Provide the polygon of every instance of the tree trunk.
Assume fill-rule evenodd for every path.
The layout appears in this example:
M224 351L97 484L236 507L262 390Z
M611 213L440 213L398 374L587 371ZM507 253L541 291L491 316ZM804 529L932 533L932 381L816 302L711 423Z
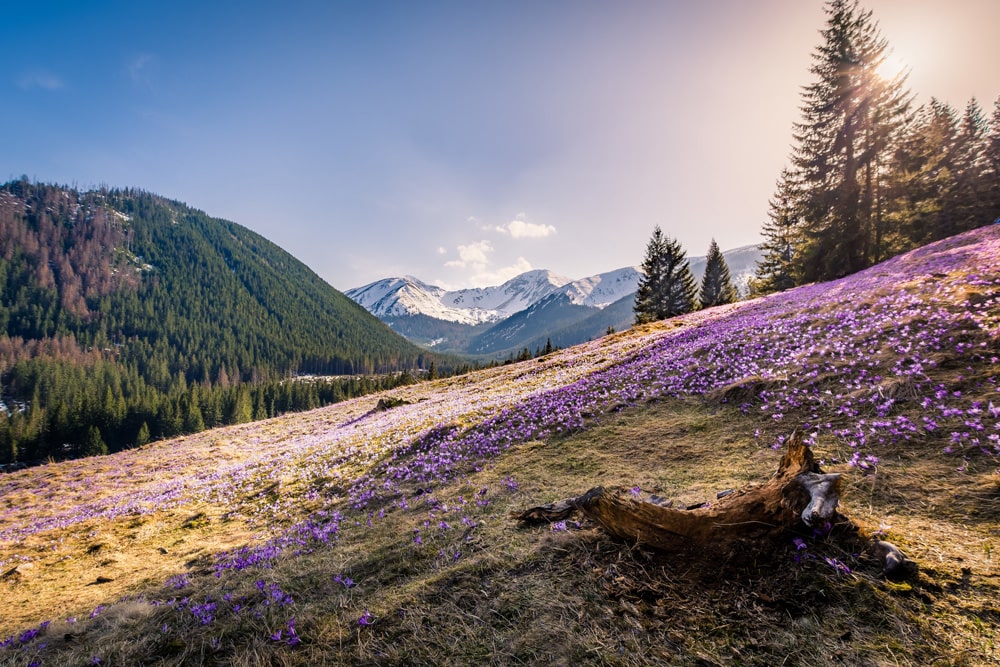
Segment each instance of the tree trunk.
M579 496L513 513L512 518L525 523L543 523L563 520L579 512L616 537L666 552L709 551L728 551L746 541L771 541L789 533L811 529L826 533L838 517L840 474L824 474L815 461L811 450L794 436L776 472L766 483L724 495L716 501L687 509L671 508L655 495L648 500L640 500L627 491L597 487ZM903 572L911 575L916 568L897 548L886 542L875 541L869 550L882 561L886 575Z

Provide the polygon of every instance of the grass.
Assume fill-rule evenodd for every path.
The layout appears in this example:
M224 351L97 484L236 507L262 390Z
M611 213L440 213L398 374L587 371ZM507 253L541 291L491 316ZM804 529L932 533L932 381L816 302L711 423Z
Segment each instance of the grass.
M760 560L726 564L706 556L673 563L652 552L616 542L591 529L554 532L546 528L521 528L506 517L513 509L575 495L597 484L635 486L688 504L713 498L716 491L760 481L776 469L779 454L758 444L752 434L759 424L734 409L693 399L660 401L618 412L590 430L564 437L518 445L491 467L433 491L439 505L456 506L487 487L490 504L469 511L469 530L435 531L424 506L393 510L370 530L347 532L335 545L252 574L293 597L292 612L260 606L261 594L250 582L214 578L198 557L230 543L212 535L217 522L209 512L150 518L80 543L83 552L52 577L80 581L106 571L121 586L112 597L97 586L71 588L95 593L78 599L78 612L122 595L167 600L182 594L197 600L242 596L263 613L223 619L210 632L166 605L154 607L133 598L87 620L47 630L72 638L49 640L61 664L85 664L96 655L110 664L598 664L621 665L664 664L983 664L1000 658L993 642L1000 575L985 544L995 532L995 516L959 522L964 506L997 489L984 480L992 471L949 471L942 462L910 455L884 460L875 474L849 477L843 513L865 526L891 520L890 536L921 564L920 578L898 585L879 578L876 563L844 550L849 538L813 542L799 563L791 542L760 553ZM290 612L303 643L293 648L267 638L286 627ZM148 552L166 544L163 565L140 567L132 551ZM187 572L192 582L179 591L161 588L167 573ZM27 577L6 589L5 598L25 586L37 592L50 584ZM849 574L834 571L823 559L837 558L852 568ZM123 571L131 567L146 574L134 582ZM355 580L353 588L334 581L337 573ZM366 609L374 620L370 626L357 623ZM516 492L502 486L512 476L519 482ZM424 533L423 545L414 545L414 528Z
M43 528L9 533L0 542L0 639L13 638L0 652L0 664L225 665L403 664L578 665L976 665L998 663L1000 482L996 455L969 444L981 419L970 412L997 403L998 363L979 349L996 349L996 305L976 311L982 330L942 330L958 347L932 351L937 361L919 381L886 371L917 345L897 327L873 326L863 348L875 350L868 365L859 364L855 338L802 351L786 368L748 364L744 376L685 394L619 394L613 385L593 385L610 394L603 408L586 405L582 426L529 432L495 455L461 458L453 441L441 440L441 456L454 455L437 473L405 477L406 465L435 450L422 434L447 423L473 432L484 420L523 404L563 410L544 393L579 382L664 342L699 343L690 333L718 331L710 313L624 332L539 360L423 384L303 414L188 437L109 457L49 465L0 478L0 532L38 520ZM844 473L842 512L850 521L823 537L802 533L802 550L788 538L732 552L666 557L569 521L565 530L520 526L508 516L517 510L573 496L599 485L664 496L681 507L713 500L718 492L764 481L778 466L777 440L805 424L826 471ZM899 545L921 568L912 581L887 582L858 537L877 534ZM766 349L837 320L843 311L821 301L804 322L801 310L784 318L797 327L759 346ZM916 424L926 412L931 389L938 427L887 438L877 420L907 416ZM221 569L219 556L274 543L278 552L250 567ZM866 299L842 285L849 301L886 308L890 287ZM363 505L353 484L368 475L376 492ZM719 319L770 306L758 302L726 309ZM907 280L908 309L928 282ZM691 356L707 366L715 350L706 343ZM967 293L943 279L932 284L968 301ZM863 466L849 463L858 451L878 454ZM885 418L869 399L894 401ZM334 526L329 542L308 532ZM679 372L696 372L699 364L682 359ZM863 450L853 442L862 430L869 443ZM664 378L651 371L644 381L652 385ZM796 363L816 373L796 377ZM389 464L401 477L388 480Z

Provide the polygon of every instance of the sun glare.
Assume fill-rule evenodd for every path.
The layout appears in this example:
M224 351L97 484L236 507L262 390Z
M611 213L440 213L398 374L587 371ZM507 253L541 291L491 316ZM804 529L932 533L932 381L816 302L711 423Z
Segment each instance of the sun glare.
M909 69L908 64L895 53L888 53L875 70L879 77L887 81L897 78Z

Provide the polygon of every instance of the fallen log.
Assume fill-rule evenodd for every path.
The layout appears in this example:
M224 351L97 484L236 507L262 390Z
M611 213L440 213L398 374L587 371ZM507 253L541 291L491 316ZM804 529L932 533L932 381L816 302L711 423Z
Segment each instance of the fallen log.
M847 522L837 511L840 499L840 474L824 473L814 459L811 449L793 436L775 474L766 483L724 494L714 502L687 509L670 508L662 499L640 500L627 491L596 487L579 496L513 513L511 518L531 524L561 521L578 512L614 536L664 552L697 551L704 553L731 551L742 543L773 540L787 534L808 532L827 533L834 523ZM882 562L885 576L908 576L916 572L916 565L907 559L897 547L876 539L868 550Z

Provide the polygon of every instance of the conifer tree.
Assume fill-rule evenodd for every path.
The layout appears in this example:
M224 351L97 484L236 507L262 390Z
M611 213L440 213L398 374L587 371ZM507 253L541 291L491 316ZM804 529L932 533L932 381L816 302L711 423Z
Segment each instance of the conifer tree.
M795 285L793 274L794 270L795 246L800 234L799 216L796 210L796 197L793 172L786 168L782 172L776 186L776 192L769 202L768 221L764 225L761 233L765 240L760 246L761 258L757 263L755 276L751 283L751 291L756 294L764 294L789 289Z
M799 186L799 211L802 216L803 242L796 258L801 282L831 279L861 270L883 255L881 232L885 224L884 178L892 143L906 119L911 96L904 88L906 73L887 79L877 71L889 55L888 43L881 37L871 12L860 9L856 0L830 0L825 8L829 19L822 33L825 42L816 49L811 72L817 79L803 90L802 119L795 125L793 161Z
M990 128L985 147L986 169L986 180L990 190L989 207L996 220L1000 220L1000 95L994 103L994 109L990 122Z
M135 446L140 447L150 442L151 436L148 424L144 421L140 426L136 436Z
M641 274L637 289L634 307L636 318L636 323L640 324L660 319L658 305L664 292L662 283L664 271L663 262L666 252L666 240L660 228L657 224L647 245L644 259L641 268Z
M1000 211L994 212L989 202L992 188L996 184L990 182L986 154L989 141L989 124L977 100L973 97L967 104L960 124L956 149L954 186L943 206L949 210L952 228L946 236L969 230L988 223Z
M101 435L100 431L97 426L89 426L83 445L82 452L85 456L90 456L103 455L108 453L108 448Z
M647 245L646 256L641 267L643 273L638 286L634 308L637 324L659 320L689 312L694 309L698 293L697 285L686 257L686 253L675 239L666 238L658 225Z
M712 238L706 259L706 264L701 285L700 298L700 308L706 308L736 302L737 295L732 283L729 268L715 240Z

